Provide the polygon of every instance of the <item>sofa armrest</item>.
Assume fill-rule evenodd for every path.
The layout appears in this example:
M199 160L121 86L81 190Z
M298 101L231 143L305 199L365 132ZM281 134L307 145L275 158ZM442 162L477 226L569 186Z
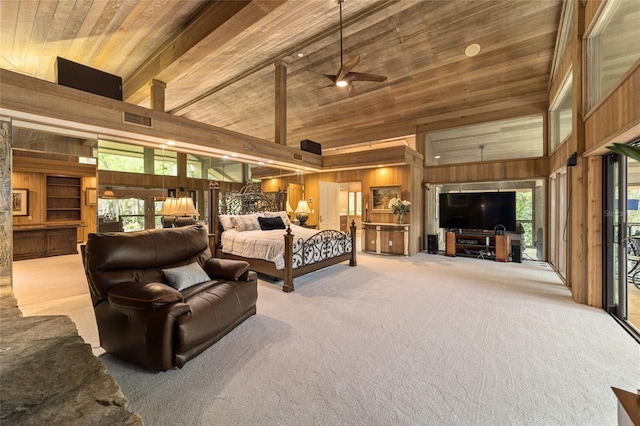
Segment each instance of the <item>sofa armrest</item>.
M177 290L165 284L156 282L146 283L136 282L120 283L109 290L107 296L108 301L117 306L140 310L154 310L169 303L182 302L183 300L182 294Z
M204 269L211 278L221 278L234 281L239 280L245 281L250 267L249 263L245 261L227 259L211 258L205 262Z

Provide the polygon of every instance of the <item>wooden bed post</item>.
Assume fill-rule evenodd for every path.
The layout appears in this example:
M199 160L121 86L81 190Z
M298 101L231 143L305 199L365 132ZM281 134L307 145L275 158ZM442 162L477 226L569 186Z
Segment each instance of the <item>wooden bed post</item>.
M209 216L210 214L209 223L209 244L213 257L217 257L217 252L219 245L219 225L218 209L219 203L219 192L220 188L218 182L211 182L209 185Z
M285 266L283 280L283 292L294 292L293 275L293 235L290 227L288 225L284 239L284 254Z
M357 266L356 253L356 227L355 222L353 219L352 222L350 226L350 233L352 241L352 248L351 257L349 262L349 266Z

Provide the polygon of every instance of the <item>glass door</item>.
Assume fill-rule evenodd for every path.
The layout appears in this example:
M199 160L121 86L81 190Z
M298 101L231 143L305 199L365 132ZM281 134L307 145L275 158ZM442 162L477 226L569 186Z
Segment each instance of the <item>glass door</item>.
M640 209L639 205L640 201L640 163L634 160L628 159L626 169L626 226L628 243L627 246L627 256L626 289L626 319L636 330L640 330Z
M637 335L640 331L640 212L637 207L640 199L640 164L632 160L628 161L627 157L611 154L606 157L604 164L604 201L605 213L604 217L605 259L604 268L605 278L604 303L607 311L613 315Z

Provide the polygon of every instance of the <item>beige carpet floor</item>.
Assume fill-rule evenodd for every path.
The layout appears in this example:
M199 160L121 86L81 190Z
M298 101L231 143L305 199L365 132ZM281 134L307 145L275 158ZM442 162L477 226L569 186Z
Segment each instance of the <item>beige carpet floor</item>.
M149 372L104 353L98 346L97 333L79 257L74 256L14 262L14 291L24 315L67 314L77 323L80 335L92 345L131 403L131 409L141 414L147 425L611 425L616 425L616 401L610 386L635 391L640 385L640 346L603 310L576 304L551 268L542 262L503 263L467 258L450 258L422 253L409 258L359 254L359 267L337 265L297 279L295 293L284 294L276 283L260 280L258 313L183 368L161 373Z

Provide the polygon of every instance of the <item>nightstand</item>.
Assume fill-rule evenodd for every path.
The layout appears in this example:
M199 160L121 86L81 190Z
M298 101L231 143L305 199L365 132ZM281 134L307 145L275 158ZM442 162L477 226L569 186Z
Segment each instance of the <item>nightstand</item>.
M317 225L311 224L304 223L306 224L303 225L299 225L305 228L312 229L317 229Z

